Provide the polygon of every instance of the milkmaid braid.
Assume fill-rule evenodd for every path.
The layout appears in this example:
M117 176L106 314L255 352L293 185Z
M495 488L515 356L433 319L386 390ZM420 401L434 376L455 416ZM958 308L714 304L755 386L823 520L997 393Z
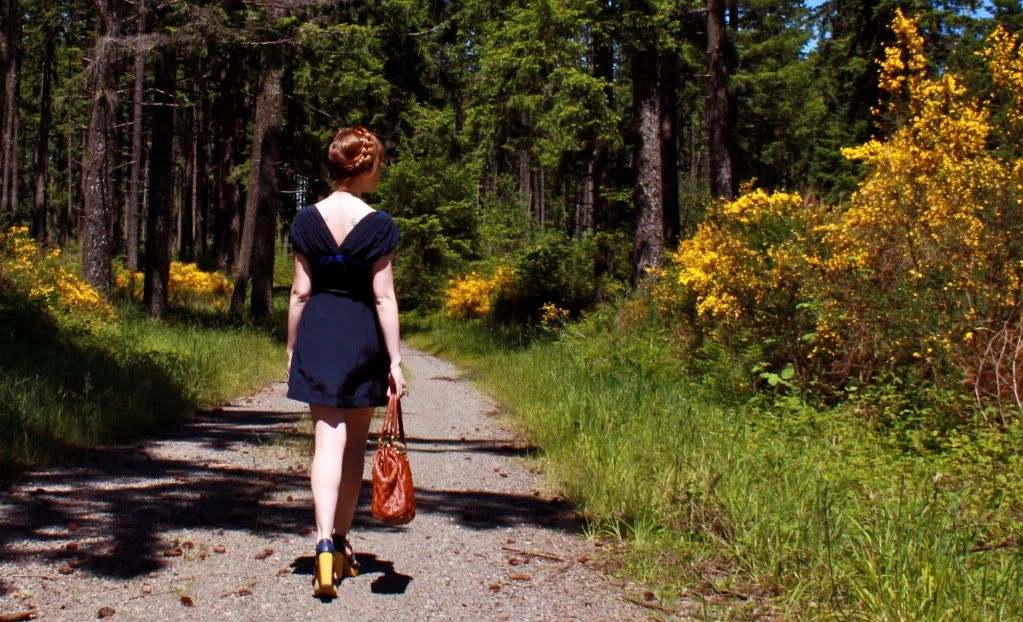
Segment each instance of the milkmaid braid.
M341 182L365 172L378 168L383 158L383 145L379 138L362 125L347 128L343 128L336 133L328 146L326 164L328 175L333 182Z

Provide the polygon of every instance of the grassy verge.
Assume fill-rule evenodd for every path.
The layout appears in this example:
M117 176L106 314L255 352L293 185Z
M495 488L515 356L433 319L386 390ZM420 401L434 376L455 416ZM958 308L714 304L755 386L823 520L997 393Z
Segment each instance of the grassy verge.
M471 371L482 386L510 408L526 433L542 448L547 473L589 518L592 530L624 539L623 572L656 586L666 601L678 596L699 604L688 613L699 619L760 619L764 616L806 620L993 621L1023 620L1023 556L1020 551L1019 499L1005 499L1019 473L1010 468L1019 434L1010 430L981 443L975 440L939 455L914 450L885 432L873 430L850 408L819 411L788 395L751 401L720 390L721 379L684 373L670 354L670 336L655 326L621 327L610 309L568 328L559 338L524 346L474 324L433 318L403 318L403 329L413 345L444 356Z
M129 303L118 308L118 321L86 330L55 321L44 309L12 291L0 288L0 461L9 472L25 465L59 460L69 451L135 438L190 416L197 409L211 408L283 375L284 358L282 341L265 327L240 327L215 319L177 318L164 321L150 320Z

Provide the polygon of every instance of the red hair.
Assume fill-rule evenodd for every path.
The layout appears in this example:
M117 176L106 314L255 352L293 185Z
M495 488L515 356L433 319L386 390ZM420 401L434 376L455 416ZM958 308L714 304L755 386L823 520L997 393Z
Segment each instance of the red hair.
M336 184L345 180L355 177L364 172L378 169L384 156L384 150L383 145L379 138L362 125L340 129L334 136L327 149L326 165L329 178Z

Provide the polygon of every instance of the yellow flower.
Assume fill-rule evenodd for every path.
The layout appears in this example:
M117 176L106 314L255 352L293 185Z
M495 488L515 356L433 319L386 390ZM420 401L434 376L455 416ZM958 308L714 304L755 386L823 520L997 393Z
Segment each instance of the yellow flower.
M510 287L514 280L514 272L510 267L501 266L489 277L483 276L473 271L463 277L449 280L450 287L445 291L445 306L447 317L456 318L483 317L491 313L494 296L503 288Z

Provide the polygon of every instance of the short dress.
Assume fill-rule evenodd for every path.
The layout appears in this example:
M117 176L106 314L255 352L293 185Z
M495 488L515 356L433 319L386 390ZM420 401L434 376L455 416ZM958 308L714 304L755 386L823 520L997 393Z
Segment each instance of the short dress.
M385 211L373 211L357 222L339 246L318 209L314 205L300 209L292 223L291 238L294 251L306 258L311 269L312 291L302 313L292 357L287 396L297 401L333 407L354 408L385 406L390 360L375 309L375 299L372 289L372 265L376 260L393 252L399 240L399 231L393 220Z

